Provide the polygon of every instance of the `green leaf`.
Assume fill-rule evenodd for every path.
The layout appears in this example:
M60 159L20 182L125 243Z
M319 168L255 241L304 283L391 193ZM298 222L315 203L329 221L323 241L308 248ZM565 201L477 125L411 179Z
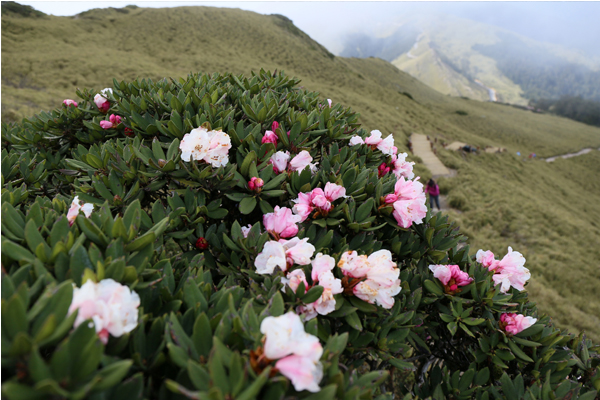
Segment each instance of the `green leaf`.
M239 204L239 208L241 213L244 214L250 214L255 208L257 204L257 201L255 197L245 197Z
M439 287L439 285L432 281L428 279L424 281L424 285L425 287L429 292L434 294L440 296L444 294L443 290Z
M509 339L508 344L514 355L527 362L533 363L533 360L523 352L515 342Z
M360 331L362 331L363 328L360 319L357 314L356 312L349 314L344 317L345 321L354 329Z
M302 302L306 304L308 304L314 302L321 297L322 294L324 290L324 286L316 285L308 291L305 295L301 297Z
M127 374L133 362L132 360L122 360L113 363L107 366L100 370L96 375L102 379L94 386L94 390L104 390L114 386L122 380Z
M125 251L131 252L138 251L147 246L151 244L155 241L156 237L155 233L150 231L145 234L139 237L132 242L125 246Z

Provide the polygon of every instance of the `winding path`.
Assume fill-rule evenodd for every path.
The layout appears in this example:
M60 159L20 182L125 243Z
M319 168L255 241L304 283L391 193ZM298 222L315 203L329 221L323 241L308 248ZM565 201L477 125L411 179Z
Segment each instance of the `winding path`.
M586 154L594 150L595 149L589 148L585 148L575 153L568 153L563 155L559 155L551 157L545 159L546 162L552 162L556 160L557 158L561 158L565 159ZM600 148L596 149L600 151Z

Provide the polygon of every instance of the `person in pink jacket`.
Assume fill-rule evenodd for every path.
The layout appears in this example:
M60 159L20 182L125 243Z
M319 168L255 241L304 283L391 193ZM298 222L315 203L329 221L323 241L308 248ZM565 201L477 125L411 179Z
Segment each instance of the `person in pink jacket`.
M438 210L440 210L439 201L439 187L436 182L432 179L430 179L427 184L426 189L426 193L429 194L430 198L430 209L433 209L433 206L434 200Z

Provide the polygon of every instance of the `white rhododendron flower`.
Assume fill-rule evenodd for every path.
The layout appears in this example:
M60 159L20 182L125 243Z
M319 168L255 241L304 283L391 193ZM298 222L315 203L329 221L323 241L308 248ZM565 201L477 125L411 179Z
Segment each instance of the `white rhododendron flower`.
M275 241L270 241L265 244L261 253L255 258L255 266L258 274L272 274L276 267L280 267L284 272L287 268L286 254L283 245Z
M387 309L391 308L394 304L394 296L398 294L401 290L399 277L400 271L395 262L393 262L391 252L387 250L380 250L373 253L369 256L363 255L359 256L356 251L349 251L342 254L338 266L342 271L345 276L356 279L364 279L353 288L353 293L362 300L373 304L377 304Z
M333 295L341 293L344 291L341 280L336 278L331 271L324 271L319 274L319 285L323 287L324 290L321 296L317 301L313 303L314 308L319 314L324 315L328 314L334 311L335 309L336 302Z
M317 393L320 389L319 384L323 375L320 359L323 353L323 349L317 337L306 333L300 317L292 311L278 317L267 317L261 322L260 330L266 337L264 345L264 356L272 360L278 360L275 365L281 374L290 379L296 391L306 390Z
M210 164L214 167L224 166L228 164L228 152L231 147L231 139L227 134L221 131L208 131L203 127L199 127L184 135L180 143L179 147L182 152L181 157L183 161L189 162L193 160L198 161L204 161Z
M505 293L512 287L523 292L525 283L530 279L531 275L528 269L524 267L526 259L520 252L513 251L511 247L508 247L508 253L500 260L495 260L494 254L490 251L479 250L476 255L476 261L486 268L494 272L493 279L495 285L500 285L500 292Z
M78 196L75 196L69 209L67 215L68 222L71 226L75 221L80 212L83 211L85 216L89 218L94 208L93 203L88 203L82 204L83 202L78 199Z
M140 299L137 293L111 279L105 279L97 283L89 280L80 288L74 287L73 298L69 310L69 315L78 310L77 316L74 323L74 327L78 327L83 322L91 318L94 323L95 329L103 343L107 344L109 334L116 337L132 331L138 325L138 308L140 304Z
M365 144L365 141L359 136L356 135L352 137L349 142L349 146L352 146Z
M300 239L295 237L289 240L281 239L280 238L279 243L283 245L286 253L286 257L289 265L297 264L298 265L307 265L311 263L311 258L314 254L315 248L312 244L308 243L308 238Z

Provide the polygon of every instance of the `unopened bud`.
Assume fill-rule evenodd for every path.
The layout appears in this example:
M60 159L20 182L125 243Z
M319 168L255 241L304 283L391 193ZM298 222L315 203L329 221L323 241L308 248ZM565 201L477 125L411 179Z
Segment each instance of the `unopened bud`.
M158 159L158 166L162 168L166 165L167 161L163 159Z

